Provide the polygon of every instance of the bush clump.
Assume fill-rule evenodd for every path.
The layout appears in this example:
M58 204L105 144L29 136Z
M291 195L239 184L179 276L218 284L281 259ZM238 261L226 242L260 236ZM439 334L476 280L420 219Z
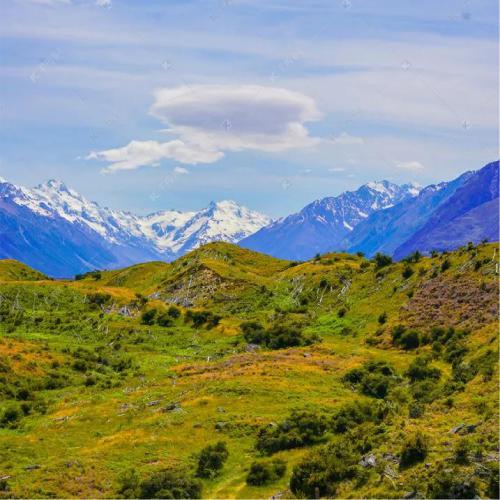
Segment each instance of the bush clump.
M207 446L199 453L197 471L196 476L204 478L211 478L217 475L222 468L229 455L225 442L217 442L216 444Z
M400 458L400 467L406 468L424 460L428 452L428 439L422 432L416 432L416 433L408 437L403 446Z
M316 336L307 336L303 334L302 330L296 327L284 325L276 325L266 330L260 323L250 321L241 323L240 327L243 333L244 339L249 343L261 345L273 349L282 349L290 347L296 347L310 345L320 339Z
M387 408L383 403L368 401L370 402L364 402L356 401L354 402L344 404L332 418L332 430L336 433L344 433L363 423L368 422L381 423L387 414Z
M280 459L276 459L269 461L257 461L252 463L246 479L246 484L253 486L261 486L269 484L284 476L286 469L286 463Z
M188 472L184 470L168 469L154 473L151 477L140 482L137 489L137 498L150 499L194 499L201 498L202 488L201 481L195 478Z
M360 454L349 439L343 438L339 440L310 453L298 465L294 467L290 481L290 490L299 498L336 497L339 484L344 481L356 479L361 480L366 473L359 464Z
M256 445L256 449L266 454L271 454L278 451L306 446L319 442L323 437L327 429L327 423L324 417L314 412L308 411L293 411L289 417L279 424L270 426L263 428L259 431Z
M199 328L204 325L209 329L216 327L219 323L222 318L218 315L214 314L210 311L196 311L188 310L185 315L185 322L191 322L195 328Z
M373 259L375 263L375 267L377 270L392 264L393 261L391 257L382 253L378 252L379 253L376 253Z
M392 330L392 340L394 345L401 347L406 350L414 349L420 346L421 342L421 336L419 332L415 330L407 330L405 326L401 325L396 325Z
M366 363L362 367L353 369L346 373L342 379L344 383L352 385L366 395L381 399L385 398L392 386L400 380L392 366L386 362L382 361L378 362L371 361Z

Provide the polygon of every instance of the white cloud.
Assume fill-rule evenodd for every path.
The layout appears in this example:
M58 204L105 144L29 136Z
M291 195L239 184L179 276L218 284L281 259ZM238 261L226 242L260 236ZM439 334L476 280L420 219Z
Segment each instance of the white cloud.
M97 152L91 152L85 159L103 160L111 164L101 171L104 173L109 173L121 170L132 170L145 165L154 166L158 166L162 159L174 159L180 162L188 164L207 163L212 163L223 157L222 153L215 151L203 150L193 144L187 145L182 140L175 140L164 143L160 143L156 141L134 141L123 147Z
M420 170L424 169L424 165L421 163L415 160L411 161L407 161L401 162L396 161L394 162L397 168L408 170Z
M111 7L112 3L112 1L110 0L95 0L95 5L102 7Z
M189 174L189 170L185 168L180 166L176 166L174 169L174 173L175 173L179 175L185 175Z
M150 113L168 126L165 131L178 138L162 143L155 141L133 141L124 147L91 153L87 158L102 160L112 164L103 171L108 172L133 169L143 166L156 166L163 159L172 159L185 164L212 163L222 158L227 151L255 150L269 152L278 152L296 148L306 148L319 143L319 139L310 137L305 123L319 119L321 115L312 99L306 95L281 88L252 85L197 85L159 89Z
M331 141L336 144L343 145L360 145L364 144L364 141L362 137L359 137L351 135L345 132L343 132L337 136L335 135L331 136Z
M345 168L340 167L337 167L333 168L329 168L328 170L331 172L344 172L345 170Z

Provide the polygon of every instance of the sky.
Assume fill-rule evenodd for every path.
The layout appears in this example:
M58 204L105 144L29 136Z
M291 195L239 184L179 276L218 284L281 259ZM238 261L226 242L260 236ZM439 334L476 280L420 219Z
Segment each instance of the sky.
M274 217L286 215L314 200L354 189L368 181L386 179L398 183L413 181L423 185L452 179L464 171L477 169L498 158L498 6L495 0L438 1L358 0L0 0L0 177L29 187L53 178L61 180L88 198L109 207L145 213L166 209L199 210L213 200L230 199Z

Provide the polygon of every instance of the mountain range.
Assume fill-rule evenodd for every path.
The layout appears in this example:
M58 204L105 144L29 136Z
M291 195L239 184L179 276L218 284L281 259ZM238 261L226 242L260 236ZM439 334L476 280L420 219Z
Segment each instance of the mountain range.
M498 241L498 178L499 162L495 161L476 171L466 172L453 180L423 187L413 184L397 185L388 181L370 182L356 190L314 201L297 213L275 220L230 201L213 202L199 212L163 211L143 216L103 207L85 198L61 182L52 180L31 189L0 180L0 258L18 259L54 277L64 277L94 269L115 268L145 261L160 260L170 261L208 242L225 241L277 257L292 260L308 260L318 253L333 251L364 252L368 257L382 251L399 259L416 250L427 253L434 249L441 250L453 249L470 241Z
M101 207L96 203L88 200L61 182L52 180L30 189L0 180L0 258L16 258L52 276L65 277L84 271L99 268L113 268L151 260L171 260L203 244L214 241L236 242L271 222L270 218L229 201L211 202L208 207L197 212L163 211L143 216Z

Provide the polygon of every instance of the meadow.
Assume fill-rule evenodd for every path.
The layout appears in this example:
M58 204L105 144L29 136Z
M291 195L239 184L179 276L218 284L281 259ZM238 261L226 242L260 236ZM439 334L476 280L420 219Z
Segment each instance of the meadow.
M115 271L100 270L78 276L73 280L53 280L15 261L0 261L0 498L120 497L289 498L339 497L344 498L498 498L498 246L487 242L425 257L417 253L398 263L380 254L373 259L341 253L320 255L307 262L283 261L223 243L208 244L171 263L150 262Z

